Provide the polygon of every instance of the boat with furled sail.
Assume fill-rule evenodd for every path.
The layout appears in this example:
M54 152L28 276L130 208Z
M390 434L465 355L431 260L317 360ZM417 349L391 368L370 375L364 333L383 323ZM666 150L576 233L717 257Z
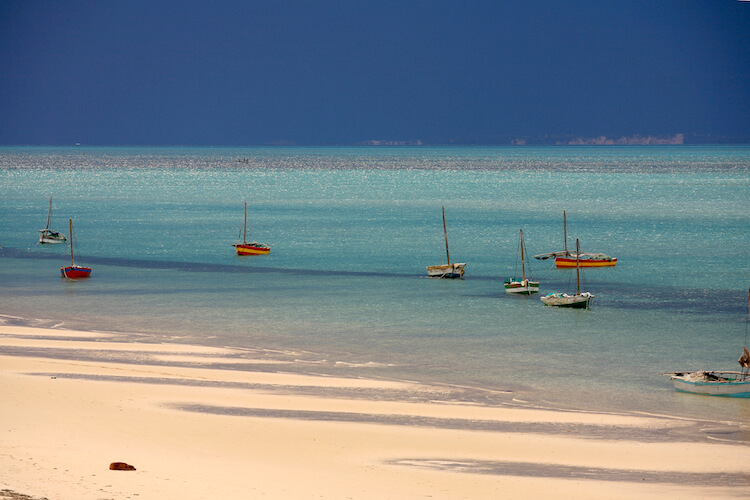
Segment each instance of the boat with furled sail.
M522 228L520 234L519 250L521 261L522 279L519 281L514 278L509 278L505 280L504 285L506 293L525 294L530 294L539 292L539 282L526 278L525 259L525 251Z
M50 225L52 205L52 198L50 198L49 204L47 224L44 229L39 230L40 235L39 244L53 244L64 243L66 239L65 235L59 232L50 229Z
M664 373L669 376L677 391L703 395L750 398L750 353L746 347L747 343L748 323L750 323L750 288L748 294L748 319L745 330L745 341L740 358L738 359L741 369L740 371L708 371L704 370L694 371Z
M595 296L589 292L580 292L580 266L576 266L577 290L575 295L570 295L566 293L551 293L544 296L540 297L541 301L546 305L551 306L577 308L589 308L591 301ZM580 255L579 242L576 239L576 254Z
M447 233L447 228L445 218L445 211L443 205L442 210L446 253L448 264L437 265L433 266L426 266L428 277L445 278L462 278L464 274L465 263L451 263L449 249Z
M603 253L574 253L569 251L567 245L567 226L566 213L564 210L564 250L560 251L536 255L533 257L540 260L545 260L554 257L556 268L587 267L608 267L617 265L617 259Z
M88 278L91 274L92 268L76 265L74 261L73 246L73 233L72 218L69 222L70 244L70 248L71 262L69 266L64 266L60 269L62 277L71 279Z
M247 202L245 202L244 228L240 230L240 236L242 237L242 241L232 245L236 250L237 255L243 256L244 255L259 255L268 254L272 248L266 244L255 242L247 242Z

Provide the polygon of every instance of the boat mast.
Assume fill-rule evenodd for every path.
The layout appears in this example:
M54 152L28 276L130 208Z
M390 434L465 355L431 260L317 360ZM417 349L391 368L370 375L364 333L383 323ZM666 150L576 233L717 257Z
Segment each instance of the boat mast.
M564 210L564 250L566 255L568 255L567 238L567 230L566 217L566 213Z
M71 262L71 267L75 266L74 265L73 250L73 234L72 223L72 219L69 219L69 223L70 241Z
M444 229L445 242L448 265L451 265L450 257L449 254L449 250L447 234L447 230L445 218L445 213L444 206L442 206L442 213Z
M581 295L581 252L578 247L578 238L576 238L576 295Z
M243 239L243 243L246 244L247 226L247 203L245 200L244 207L244 224Z
M52 201L52 197L51 196L49 204L48 217L47 224L45 229L49 229L50 222L51 216Z
M521 228L520 231L520 248L522 264L522 281L525 281L525 267L524 254L523 233Z

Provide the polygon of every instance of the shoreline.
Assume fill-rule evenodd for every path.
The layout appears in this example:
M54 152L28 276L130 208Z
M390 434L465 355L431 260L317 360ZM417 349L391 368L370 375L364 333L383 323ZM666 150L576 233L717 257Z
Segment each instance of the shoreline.
M531 408L513 404L505 394L479 397L473 389L408 382L314 375L288 370L292 364L257 351L178 344L156 344L127 341L128 335L8 325L0 325L0 386L5 404L2 417L4 438L0 443L1 489L52 500L87 498L310 498L410 498L427 495L436 498L514 498L547 495L563 498L701 497L728 498L743 495L750 483L750 446L715 439L739 431L714 423L713 435L704 431L710 422L659 416L630 415ZM137 467L135 472L108 471L109 462L124 461Z

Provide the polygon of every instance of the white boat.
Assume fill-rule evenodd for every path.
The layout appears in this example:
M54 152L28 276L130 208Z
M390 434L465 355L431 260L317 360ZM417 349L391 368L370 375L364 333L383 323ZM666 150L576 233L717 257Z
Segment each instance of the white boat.
M743 345L742 354L738 361L742 369L741 371L708 371L704 370L696 371L676 372L664 373L670 376L674 386L677 391L697 394L717 396L750 398L750 351ZM747 325L750 321L750 288L748 294L748 321L746 327L745 343L747 343Z
M576 265L577 288L576 295L570 295L566 293L551 293L544 296L540 297L541 301L546 305L551 306L578 308L589 308L592 300L595 296L589 292L580 292L580 265ZM576 255L580 254L579 241L576 239Z
M525 267L525 250L524 246L523 233L521 228L520 233L519 251L521 257L522 279L519 281L514 278L509 278L505 280L504 285L506 293L525 294L539 293L539 282L526 278Z
M678 391L691 393L717 396L738 397L746 397L750 398L750 380L746 371L697 371L693 372L675 372L669 374L675 388Z
M579 308L589 308L591 300L596 296L588 292L585 292L572 295L565 293L551 293L541 297L542 302L546 305L551 306Z
M465 263L451 263L450 258L447 233L447 228L445 220L445 211L443 205L442 210L446 252L448 264L430 266L426 266L428 277L443 278L462 278L464 274Z
M39 230L40 235L39 244L52 244L63 243L67 240L64 234L54 231L49 228L50 224L52 205L52 198L50 198L48 214L47 224L44 229Z

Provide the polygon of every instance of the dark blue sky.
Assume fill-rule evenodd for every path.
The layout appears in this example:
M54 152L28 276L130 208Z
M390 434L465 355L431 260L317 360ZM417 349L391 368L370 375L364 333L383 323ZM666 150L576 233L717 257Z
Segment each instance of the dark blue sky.
M0 144L246 145L285 142L299 144L347 144L370 140L420 140L430 143L506 143L512 137L687 134L703 137L750 137L750 3L733 0L636 0L340 1L75 1L7 0L0 2Z

